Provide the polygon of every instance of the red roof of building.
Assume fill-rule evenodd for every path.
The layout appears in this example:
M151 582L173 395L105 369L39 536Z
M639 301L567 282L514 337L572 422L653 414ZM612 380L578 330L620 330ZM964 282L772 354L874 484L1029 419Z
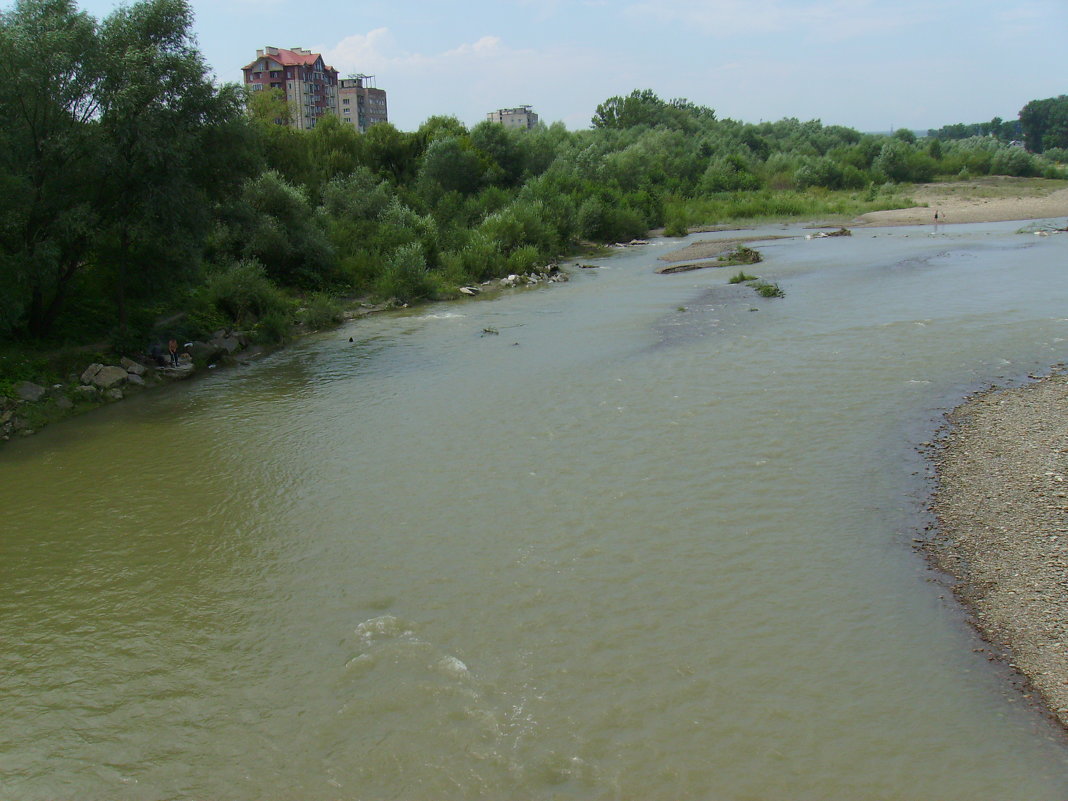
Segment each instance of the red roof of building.
M279 63L283 66L310 65L314 64L316 60L320 58L322 54L316 53L298 53L288 49L276 48L278 54L270 53L265 51L262 57L258 56L254 61L247 65L243 69L247 70L252 68L261 58L273 60ZM333 72L335 70L330 66L326 66L324 61L325 70Z

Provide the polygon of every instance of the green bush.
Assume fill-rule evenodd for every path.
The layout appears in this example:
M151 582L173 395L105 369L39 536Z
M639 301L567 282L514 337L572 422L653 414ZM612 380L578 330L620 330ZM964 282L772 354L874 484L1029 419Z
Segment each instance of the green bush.
M283 344L290 339L292 331L292 325L289 315L279 309L268 313L259 321L253 329L253 336L258 341L273 344Z
M761 296L767 298L781 298L785 296L784 291L775 283L759 280L755 280L747 283L751 287Z
M413 242L396 248L387 261L386 267L376 283L377 294L383 298L393 298L407 304L415 300L433 297L439 288L438 284L432 280L427 270L425 257L419 243Z
M668 216L664 230L664 235L670 237L686 237L689 233L685 218L681 213L677 212Z
M288 315L290 302L280 290L270 281L262 264L252 259L232 263L222 271L210 275L205 286L206 297L211 305L231 321L242 326L261 320L273 314Z
M729 264L752 264L762 262L762 255L756 250L743 245L740 245L735 248L719 256L717 260Z
M310 329L317 330L341 323L344 318L341 304L333 297L328 294L318 292L310 294L307 299L304 307L301 311L300 320L303 325Z
M540 255L536 247L528 245L519 248L509 255L507 259L507 269L510 274L521 274L536 271L538 267L544 264L544 260Z

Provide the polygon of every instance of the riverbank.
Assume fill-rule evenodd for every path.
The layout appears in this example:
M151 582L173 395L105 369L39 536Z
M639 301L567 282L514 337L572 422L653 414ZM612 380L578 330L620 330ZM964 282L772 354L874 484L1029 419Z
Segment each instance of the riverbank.
M1017 178L995 176L969 181L917 185L909 194L917 204L910 208L871 212L860 215L851 223L855 226L873 227L934 224L934 212L939 212L939 223L973 223L1044 219L1068 216L1068 182L1056 180Z
M218 330L205 341L187 342L179 346L180 362L178 367L164 366L164 352L160 344L158 353L132 353L122 356L101 354L102 346L78 348L54 353L56 364L46 366L47 359L32 359L37 363L36 374L5 380L0 370L0 446L15 437L31 436L46 426L163 385L195 377L208 369L246 364L287 343L331 326L390 310L407 308L408 304L391 300L379 304L356 298L347 300L325 326L311 326L298 320L293 323L285 342L254 342L249 334L231 329ZM543 271L514 275L456 289L459 297L492 296L507 289L569 280L554 263Z
M1068 374L1058 372L1021 388L988 390L973 397L948 415L949 430L933 457L938 481L932 507L937 523L935 535L923 546L932 564L955 578L954 593L971 612L975 628L1026 678L1061 725L1068 728Z

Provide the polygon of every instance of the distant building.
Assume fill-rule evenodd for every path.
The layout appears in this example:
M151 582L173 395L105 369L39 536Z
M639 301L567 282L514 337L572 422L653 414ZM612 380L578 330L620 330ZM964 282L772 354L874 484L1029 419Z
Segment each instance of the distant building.
M531 106L526 105L515 108L501 109L487 114L487 120L501 124L508 128L514 128L529 129L535 127L538 123L539 119L537 114L533 112Z
M361 133L375 124L388 121L386 91L373 86L374 75L357 74L340 80L338 90L338 113L342 120L355 126Z
M257 51L257 59L243 68L245 85L252 91L268 89L282 89L290 109L290 125L295 128L305 130L313 128L318 120L326 114L336 114L338 74L336 70L324 63L321 55L299 48L287 49L267 47Z

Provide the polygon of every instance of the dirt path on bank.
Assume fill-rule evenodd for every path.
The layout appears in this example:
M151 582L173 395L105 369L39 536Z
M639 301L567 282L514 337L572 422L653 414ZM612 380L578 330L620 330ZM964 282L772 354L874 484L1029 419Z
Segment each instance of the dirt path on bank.
M937 533L925 548L932 562L958 580L953 591L973 613L975 625L990 642L1009 651L1014 664L1033 686L1062 725L1068 728L1068 375L1058 373L1022 388L981 393L956 409L948 418L952 428L936 456L937 488L932 508L938 522Z

